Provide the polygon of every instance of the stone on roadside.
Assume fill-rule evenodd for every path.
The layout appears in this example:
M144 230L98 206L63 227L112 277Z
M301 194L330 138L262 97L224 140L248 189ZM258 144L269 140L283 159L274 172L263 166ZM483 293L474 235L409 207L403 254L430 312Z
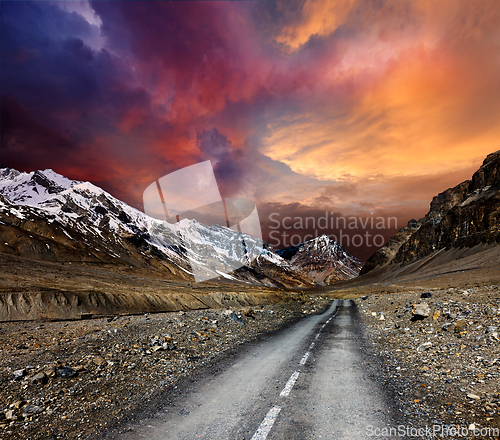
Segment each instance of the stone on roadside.
M20 400L15 402L10 406L16 409L19 409L24 406L27 402L24 400Z
M66 366L56 369L56 376L62 378L69 378L73 377L77 374L72 368L68 366Z
M426 302L421 302L421 303L413 305L412 311L413 315L411 319L413 321L422 320L430 316L431 312L431 310L429 306Z
M480 397L474 394L470 393L469 394L468 392L467 397L474 400L480 400Z
M94 356L96 357L93 357L92 361L95 365L99 366L106 365L106 363L107 363L105 359L99 356Z
M39 406L35 405L28 405L23 408L23 412L22 416L25 417L38 414L42 412L43 410Z
M26 374L26 369L18 369L20 370L15 370L13 373L15 381L16 380L22 379Z
M432 296L431 292L423 292L420 296L420 298L424 298L423 299L427 298L431 298Z
M432 343L430 342L426 342L417 347L417 352L422 352L428 349L432 346Z
M243 326L245 325L243 320L232 310L227 310L223 312L223 315L226 316L240 325Z
M466 326L466 322L462 320L458 320L460 321L457 321L453 328L454 333L460 333L464 331L465 331Z
M432 320L433 319L434 321L438 319L441 313L439 312L441 311L437 311L435 312L434 312Z
M449 328L453 326L453 323L446 323L442 325L441 330L444 331L448 331Z
M497 327L492 325L487 327L486 331L487 335L488 333L492 333L495 332L496 329L497 331Z
M40 372L36 374L31 378L31 382L34 384L43 384L47 383L48 379L46 374L44 372Z
M15 420L17 419L17 415L16 415L14 410L9 410L5 412L5 418L8 420Z

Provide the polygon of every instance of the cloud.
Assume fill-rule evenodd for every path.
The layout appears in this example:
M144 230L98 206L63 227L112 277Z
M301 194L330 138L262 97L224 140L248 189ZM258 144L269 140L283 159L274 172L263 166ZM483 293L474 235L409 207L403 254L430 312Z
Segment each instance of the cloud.
M487 153L499 149L500 92L498 55L500 43L500 9L498 2L436 1L407 2L350 0L345 2L282 0L266 2L1 2L2 163L24 169L52 168L77 179L90 179L140 208L143 189L156 179L175 170L210 158L224 196L251 198L266 206L276 203L284 210L325 209L361 216L373 211L408 213L425 213L432 195L467 178Z

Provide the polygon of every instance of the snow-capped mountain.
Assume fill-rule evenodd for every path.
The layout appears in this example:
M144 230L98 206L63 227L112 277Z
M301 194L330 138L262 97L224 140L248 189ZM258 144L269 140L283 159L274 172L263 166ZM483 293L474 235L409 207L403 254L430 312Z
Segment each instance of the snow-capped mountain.
M53 195L68 189L75 185L83 183L81 182L73 181L56 173L52 170L48 169L44 171L36 171L28 173L22 173L16 170L8 168L0 169L0 193L9 200L16 204L35 206L40 202L45 200Z
M337 242L332 240L326 235L321 236L296 246L276 251L276 253L288 261L301 272L306 274L318 283L326 285L332 284L336 282L353 278L359 275L359 273L364 263L351 255L340 246Z
M0 252L8 252L23 256L59 261L73 260L80 262L125 264L137 267L152 267L175 278L193 279L193 266L208 279L217 277L269 286L311 287L315 284L313 280L296 270L284 259L270 250L260 241L248 235L218 225L206 226L194 220L184 219L174 224L157 220L117 199L100 188L88 182L73 181L50 170L22 173L11 169L0 169ZM246 253L239 252L239 246L243 239ZM239 268L228 274L227 267Z

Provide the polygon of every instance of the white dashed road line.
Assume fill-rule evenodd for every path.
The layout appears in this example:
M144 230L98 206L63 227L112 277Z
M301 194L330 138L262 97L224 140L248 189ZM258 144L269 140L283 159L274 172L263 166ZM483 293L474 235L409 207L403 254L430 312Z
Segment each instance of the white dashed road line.
M271 408L257 430L253 436L251 440L265 440L267 437L273 425L281 410L281 406L276 405L272 408Z
M267 437L279 414L282 406L276 405L272 408L271 408L257 430L251 440L265 440ZM292 389L300 374L300 371L295 371L290 377L280 395L282 397L288 397ZM319 338L321 332L324 328L336 315L336 312L324 323L316 335L315 340ZM307 351L301 359L299 365L304 366L311 352ZM315 342L312 342L309 347L309 351L315 346Z
M299 363L301 365L305 365L306 362L310 354L309 350L308 352L306 352L302 358Z
M285 397L289 395L300 373L299 371L295 371L291 376L284 388L279 395Z

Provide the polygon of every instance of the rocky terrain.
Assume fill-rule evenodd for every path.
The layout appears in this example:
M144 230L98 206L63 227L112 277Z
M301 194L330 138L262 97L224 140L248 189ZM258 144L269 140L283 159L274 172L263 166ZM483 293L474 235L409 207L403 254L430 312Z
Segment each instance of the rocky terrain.
M397 295L371 294L357 300L358 308L367 336L373 343L373 350L386 366L388 380L399 393L407 412L424 423L456 426L468 429L493 427L500 428L500 284L491 284L465 288L406 289L400 286ZM499 438L494 436L480 435L476 438Z
M500 242L500 150L487 156L479 170L475 172L471 179L441 193L432 200L429 212L421 220L411 220L406 227L402 229L382 248L371 256L360 273L365 274L376 268L392 263L408 264L443 249L466 247L470 248L483 243L496 244Z
M166 395L180 381L190 377L195 369L215 366L219 360L244 342L261 336L307 314L321 311L329 302L323 299L310 299L302 294L291 294L286 302L256 307L203 310L115 317L63 322L35 322L3 323L0 327L0 439L76 439L93 438L106 429L121 423L126 430L125 422L136 412L154 404L161 394Z

